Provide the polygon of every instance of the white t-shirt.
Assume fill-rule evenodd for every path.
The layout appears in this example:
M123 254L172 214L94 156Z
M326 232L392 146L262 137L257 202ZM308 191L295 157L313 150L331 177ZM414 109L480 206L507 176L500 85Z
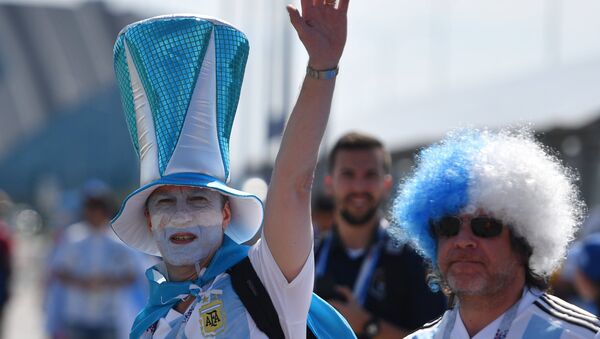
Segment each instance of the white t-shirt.
M201 297L197 298L183 315L174 309L170 309L166 316L158 321L156 326L146 331L142 338L267 338L266 334L259 330L251 317L232 288L229 275L224 272L203 287ZM314 275L314 259L312 250L301 271L293 281L288 282L276 263L265 241L260 240L250 250L248 255L251 263L257 274L270 296L286 338L306 338L306 321L312 295Z
M499 338L514 339L520 338L529 339L600 338L600 320L595 316L556 297L547 294L535 289L526 291L520 300L516 316L505 336L500 334ZM458 311L454 323L450 324L451 314L455 310L447 310L442 317L424 326L420 329L406 337L415 339L428 338L443 339L445 331L451 331L449 338L458 339L480 339L497 338L497 332L505 313L500 316L471 338L468 334Z

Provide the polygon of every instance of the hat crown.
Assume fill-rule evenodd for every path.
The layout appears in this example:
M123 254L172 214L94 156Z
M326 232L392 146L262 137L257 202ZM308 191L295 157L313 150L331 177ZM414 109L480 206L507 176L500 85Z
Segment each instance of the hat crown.
M229 197L231 218L225 234L238 243L246 242L253 237L260 228L263 216L262 202L255 196L229 187L225 183L229 177L229 138L239 98L249 47L248 42L243 33L230 25L216 19L189 15L156 17L129 25L121 31L114 46L114 65L123 103L126 120L134 146L140 160L140 187L126 198L112 223L115 233L128 245L151 255L160 255L144 214L146 200L156 188L166 185L199 187L215 190Z
M140 158L140 178L142 186L167 174L187 172L206 174L223 181L229 179L229 138L239 98L249 47L245 34L235 28L218 20L193 16L167 16L149 19L125 27L118 36L114 49L114 65L121 94L127 123L136 152Z

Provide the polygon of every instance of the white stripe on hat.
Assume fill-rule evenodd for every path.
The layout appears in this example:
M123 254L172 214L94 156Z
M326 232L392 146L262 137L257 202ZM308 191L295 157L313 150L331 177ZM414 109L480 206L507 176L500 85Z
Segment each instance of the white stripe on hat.
M213 29L202 64L188 108L182 130L179 136L178 142L163 175L188 172L201 173L207 174L225 182L226 180L224 166L217 134L216 86L216 59L214 33Z
M139 144L140 166L143 170L140 171L140 187L160 178L158 163L158 151L156 145L156 138L153 117L146 93L144 89L137 70L130 53L126 40L124 42L126 57L130 75L132 92L134 100L134 105L136 116L137 137Z

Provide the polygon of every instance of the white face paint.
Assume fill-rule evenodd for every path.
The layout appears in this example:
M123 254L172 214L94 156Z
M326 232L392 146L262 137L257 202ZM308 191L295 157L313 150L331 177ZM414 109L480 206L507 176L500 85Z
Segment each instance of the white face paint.
M223 233L223 201L220 193L207 189L191 187L164 186L152 193L147 202L151 225L151 229L155 240L164 260L170 264L176 266L193 265L205 259L219 247L222 241Z

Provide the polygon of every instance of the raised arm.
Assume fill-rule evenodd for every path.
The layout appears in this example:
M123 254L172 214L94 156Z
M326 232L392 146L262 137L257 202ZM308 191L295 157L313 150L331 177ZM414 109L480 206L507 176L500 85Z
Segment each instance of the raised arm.
M310 195L319 148L327 123L331 105L335 82L335 77L328 79L317 79L306 75L297 101L287 123L275 164L267 198L264 231L265 238L277 264L289 282L297 276L309 255L313 245L313 238L310 215ZM302 14L290 4L287 8L291 22L309 55L309 66L316 70L329 70L337 67L345 45L347 30L347 12L349 0L339 0L337 6L329 1L315 3L311 0L301 0Z

